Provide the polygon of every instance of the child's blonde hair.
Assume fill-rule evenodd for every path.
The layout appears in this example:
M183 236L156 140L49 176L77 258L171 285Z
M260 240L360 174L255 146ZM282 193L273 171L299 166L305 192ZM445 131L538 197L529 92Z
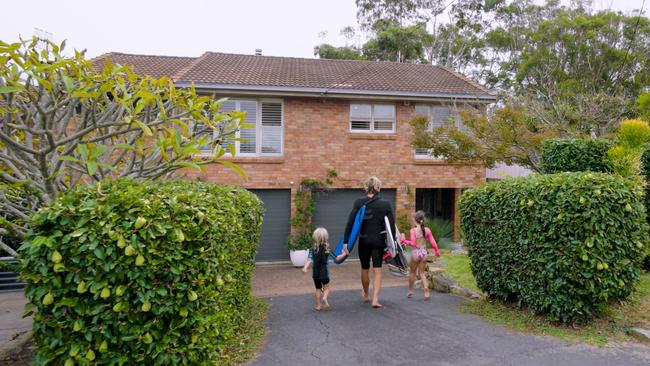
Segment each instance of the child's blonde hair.
M312 237L314 242L312 248L315 252L316 251L320 248L319 247L323 246L326 251L329 251L328 233L326 229L321 227L318 227L313 233Z

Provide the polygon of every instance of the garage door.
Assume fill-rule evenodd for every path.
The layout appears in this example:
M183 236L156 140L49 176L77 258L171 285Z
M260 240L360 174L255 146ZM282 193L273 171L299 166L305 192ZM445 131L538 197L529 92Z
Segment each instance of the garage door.
M324 227L329 231L330 242L332 246L336 246L339 242L343 235L348 216L353 206L354 201L359 198L364 196L364 191L356 189L338 189L316 194L314 201L315 205L313 220L315 226L320 227ZM380 195L385 199L389 201L394 211L395 207L395 189L382 189ZM352 253L352 257L358 257L357 252L356 245Z
M287 245L287 240L290 230L290 225L291 195L290 190L280 190L270 189L268 190L250 190L255 194L263 201L266 212L264 218L261 230L261 235L259 249L256 257L256 261L272 261L289 260L289 255Z

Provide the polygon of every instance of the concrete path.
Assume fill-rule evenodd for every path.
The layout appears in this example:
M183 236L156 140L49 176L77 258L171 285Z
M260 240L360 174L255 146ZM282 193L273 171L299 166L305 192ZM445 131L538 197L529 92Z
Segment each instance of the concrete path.
M358 291L335 291L331 296L332 312L316 312L312 310L312 296L307 294L269 298L270 308L268 320L269 329L265 347L251 363L252 366L295 365L430 365L511 365L521 366L532 365L645 366L650 365L650 347L631 345L624 349L610 348L600 348L579 344L571 345L555 339L545 337L525 336L486 322L475 316L458 312L457 307L464 300L455 296L432 293L432 299L427 302L421 300L421 291L412 299L406 299L403 286L384 289L381 299L386 308L378 310L371 309L369 305L361 302Z
M22 291L18 292L8 292L0 293L0 355L6 351L13 348L16 342L20 341L20 337L32 329L32 318L23 318L24 306L28 302Z

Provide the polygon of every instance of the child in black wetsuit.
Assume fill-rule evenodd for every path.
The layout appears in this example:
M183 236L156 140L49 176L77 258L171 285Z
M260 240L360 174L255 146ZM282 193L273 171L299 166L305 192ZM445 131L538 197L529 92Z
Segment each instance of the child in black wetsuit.
M317 228L312 235L314 242L312 247L309 251L309 258L302 270L306 273L311 263L313 263L312 275L316 290L315 295L315 310L321 310L321 302L323 310L329 310L331 307L328 301L328 297L330 288L330 282L328 268L328 259L330 254L330 250L328 240L328 231L324 228Z

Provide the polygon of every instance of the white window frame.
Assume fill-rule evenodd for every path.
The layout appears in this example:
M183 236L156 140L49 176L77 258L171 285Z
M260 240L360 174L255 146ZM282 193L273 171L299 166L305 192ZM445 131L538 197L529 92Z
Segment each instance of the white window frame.
M349 120L348 125L350 133L373 134L392 134L396 132L396 109L395 104L385 103L350 103L349 114ZM371 109L371 113L369 121L369 129L352 129L352 107L355 105L370 105ZM388 106L392 107L393 111L392 127L391 130L375 130L375 106L377 105ZM378 121L388 121L385 119L378 119Z
M285 125L284 110L284 104L283 99L273 98L229 98L228 101L236 102L236 110L241 111L240 102L243 101L251 101L256 102L255 138L256 140L255 153L244 153L240 152L241 141L234 141L236 156L234 157L279 157L284 156L284 129ZM280 153L262 153L262 102L275 103L279 103L281 107L281 115ZM233 157L229 150L226 147L224 156ZM240 138L241 134L241 131L237 131L234 138ZM204 151L201 156L208 156L211 154Z

